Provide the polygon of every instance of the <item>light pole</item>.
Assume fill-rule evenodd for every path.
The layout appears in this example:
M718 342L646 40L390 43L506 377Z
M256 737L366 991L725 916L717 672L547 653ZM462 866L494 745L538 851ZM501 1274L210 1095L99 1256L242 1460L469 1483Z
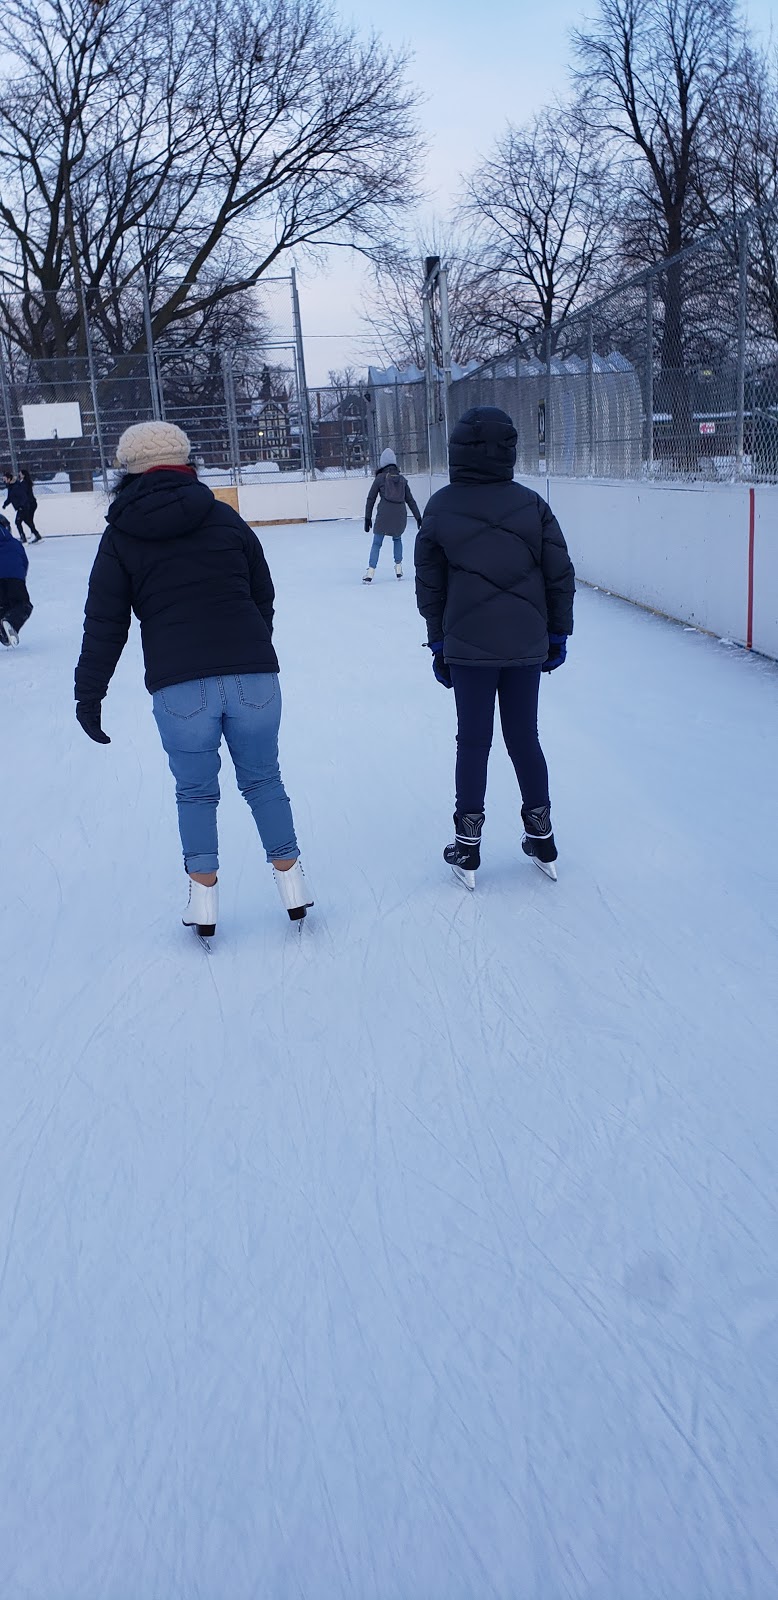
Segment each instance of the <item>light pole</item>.
M429 454L429 468L432 475L432 441L442 423L444 435L441 454L444 459L449 429L448 406L448 390L451 380L451 348L447 269L439 256L429 256L424 260L425 276L421 292L424 324L425 376L426 381ZM438 294L439 307L442 384L441 406L438 401L437 391L438 385L437 364L435 360L433 327L436 289Z

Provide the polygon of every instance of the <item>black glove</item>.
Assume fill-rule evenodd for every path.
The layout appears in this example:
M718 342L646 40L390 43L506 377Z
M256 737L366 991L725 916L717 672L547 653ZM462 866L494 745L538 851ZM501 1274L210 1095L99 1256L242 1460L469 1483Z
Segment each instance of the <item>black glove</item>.
M365 533L371 532L372 525L370 520L366 519L365 521L364 528Z
M544 672L551 672L563 664L566 660L567 648L567 635L549 633L549 652L546 660L540 669Z
M89 700L76 702L76 717L86 734L95 742L99 744L110 744L111 740L101 727L101 708L102 702L98 700Z
M443 686L449 689L453 687L450 668L445 661L443 653L444 645L443 641L438 641L427 646L432 653L432 659L433 671L437 681Z

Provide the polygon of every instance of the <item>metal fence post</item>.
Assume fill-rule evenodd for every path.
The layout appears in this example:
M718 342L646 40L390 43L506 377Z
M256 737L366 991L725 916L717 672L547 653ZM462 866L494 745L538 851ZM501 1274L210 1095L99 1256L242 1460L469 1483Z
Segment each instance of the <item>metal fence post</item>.
M427 449L428 458L427 469L431 479L433 468L433 432L435 424L435 401L433 393L433 355L431 306L428 294L422 299L425 358L425 382Z
M551 328L547 327L545 337L546 391L545 422L545 451L546 473L547 478L552 475L553 423L552 410L551 368L552 348L552 335Z
M157 378L150 303L147 278L144 271L142 283L144 322L147 352L147 361L150 391L150 400L153 418L157 420L162 420L157 387Z
M160 420L167 421L166 414L162 372L158 353L155 346L154 351L154 364Z
M231 471L235 485L240 486L242 481L240 455L240 446L231 357L225 352L222 356L222 367L228 439L231 461Z
M748 265L748 223L745 219L738 227L738 330L737 363L736 426L736 471L738 478L743 476L745 408L746 347L747 325Z
M654 291L653 276L649 274L646 280L646 396L645 400L646 422L645 457L649 476L653 473L654 453Z
M449 429L449 388L452 381L452 358L447 266L441 265L438 275L438 284L440 307L441 344L442 354L443 382L442 396L443 408L444 446L448 445Z
M594 476L596 472L596 459L594 426L595 422L594 409L594 367L593 320L591 314L587 317L587 398L589 449L589 470L590 476Z
M394 447L401 470L405 471L405 458L404 441L402 437L402 428L398 379L395 377L393 388L393 418L395 437ZM376 468L378 463L376 460Z
M85 341L89 372L90 389L92 398L95 427L104 491L107 496L109 491L108 469L101 424L96 372L94 360L94 354L87 308L86 294L82 285L81 294Z
M296 269L291 267L291 285L293 318L298 375L298 398L301 434L301 445L304 472L310 473L311 480L315 480L315 462L304 354L304 346L299 298L296 275Z
M7 434L8 446L11 469L15 477L18 473L18 461L13 436L10 401L10 384L5 362L5 356L0 342L0 388L2 392L2 401Z

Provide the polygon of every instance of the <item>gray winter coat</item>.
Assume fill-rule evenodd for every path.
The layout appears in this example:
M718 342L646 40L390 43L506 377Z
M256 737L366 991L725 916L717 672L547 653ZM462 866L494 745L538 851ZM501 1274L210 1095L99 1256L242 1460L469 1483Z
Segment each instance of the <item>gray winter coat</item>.
M540 665L547 659L550 633L569 635L573 629L574 570L561 529L547 503L530 488L513 480L517 436L510 418L497 408L483 407L468 411L452 431L449 454L450 483L428 501L415 549L417 605L427 624L429 643L443 640L445 661L460 664Z
M405 502L392 502L385 499L382 490L387 474L399 472L396 464L383 468L379 468L367 498L365 513L365 531L369 531L376 499L380 498L375 520L375 533L380 536L387 535L395 538L401 536L406 526L407 519L406 504L419 526L421 522L421 514L406 479Z

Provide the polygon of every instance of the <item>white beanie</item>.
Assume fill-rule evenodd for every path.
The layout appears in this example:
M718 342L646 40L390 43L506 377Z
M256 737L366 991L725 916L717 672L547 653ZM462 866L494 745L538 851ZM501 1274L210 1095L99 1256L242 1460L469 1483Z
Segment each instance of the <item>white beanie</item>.
M173 424L161 421L151 421L130 426L122 433L117 447L115 464L121 470L130 474L140 474L159 467L188 465L191 452L190 441L182 430Z
M383 452L380 458L380 467L384 467L397 464L396 456L393 450L387 448Z

